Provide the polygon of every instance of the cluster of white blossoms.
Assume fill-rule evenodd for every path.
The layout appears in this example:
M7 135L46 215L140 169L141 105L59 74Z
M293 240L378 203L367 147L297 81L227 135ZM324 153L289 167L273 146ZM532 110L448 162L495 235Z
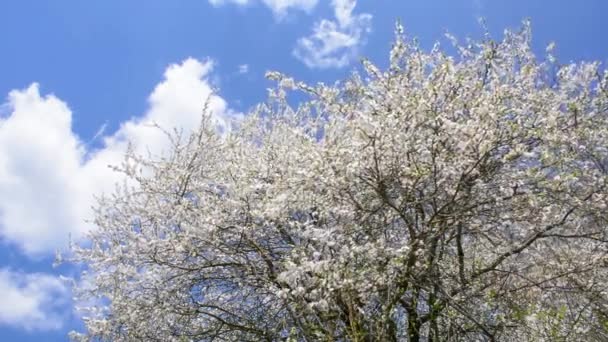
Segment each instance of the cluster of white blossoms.
M72 336L80 340L147 341L604 341L608 339L608 189L608 78L597 63L559 64L550 49L542 60L532 53L530 26L526 22L520 32L506 31L502 42L486 38L461 45L452 37L454 56L437 46L426 52L405 37L399 25L387 71L364 61L364 76L355 75L341 84L309 86L277 73L268 74L280 84L265 102L228 132L219 133L207 115L194 135L171 134L173 153L157 158L129 154L121 169L131 180L112 196L100 198L89 246L75 247L73 260L86 263L88 272L78 293L80 300L97 303L87 308L86 331ZM311 99L294 107L286 99L290 91L303 91Z

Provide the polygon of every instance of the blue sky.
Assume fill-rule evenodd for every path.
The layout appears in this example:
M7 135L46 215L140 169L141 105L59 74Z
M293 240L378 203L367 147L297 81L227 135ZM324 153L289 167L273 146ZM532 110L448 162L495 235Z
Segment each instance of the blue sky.
M517 28L525 17L532 20L535 50L541 54L547 44L555 40L559 59L563 62L590 60L608 61L608 21L608 2L601 0L563 1L525 0L331 0L115 0L93 1L69 0L4 0L0 2L0 252L0 341L65 341L67 332L82 327L67 284L59 276L73 277L78 271L68 265L52 268L55 249L65 248L69 236L76 240L93 225L83 221L89 217L93 194L111 190L114 182L121 179L105 167L119 162L127 141L132 141L141 149L162 150L166 143L148 124L153 121L166 126L194 127L205 99L215 90L211 107L219 121L246 113L254 104L264 100L271 83L263 78L267 70L277 70L308 82L332 82L350 74L363 55L380 65L386 65L395 21L400 18L409 35L418 37L423 47L429 47L448 30L459 38L481 36L477 17L484 16L491 32L499 39L504 28Z

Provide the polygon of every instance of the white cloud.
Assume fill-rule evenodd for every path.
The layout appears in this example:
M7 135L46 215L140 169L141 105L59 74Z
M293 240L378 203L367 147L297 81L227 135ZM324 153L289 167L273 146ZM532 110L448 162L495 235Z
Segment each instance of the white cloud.
M280 19L284 17L290 9L301 10L306 12L310 12L314 9L318 2L318 0L262 0L265 5L270 8L275 16Z
M318 0L261 0L273 13L276 18L280 20L286 16L289 10L299 10L303 11L308 12L312 11L318 3ZM232 3L241 6L249 5L251 2L251 0L209 0L210 4L217 7L225 4Z
M245 74L249 72L249 65L247 64L243 64L238 66L238 73L241 74Z
M71 129L72 113L67 104L53 95L41 96L38 85L34 84L26 89L11 91L5 106L9 115L0 119L0 235L4 240L17 245L28 256L37 256L66 246L70 233L75 240L93 226L83 220L92 218L90 206L94 204L93 194L113 191L115 183L123 177L106 166L120 164L130 140L137 153L145 154L148 150L159 155L168 145L165 135L150 124L155 123L165 128L180 127L186 131L198 125L205 101L213 93L208 78L213 66L211 61L202 62L187 58L183 63L170 66L166 71L162 82L158 84L149 97L149 110L142 116L122 123L118 131L102 138L103 145L99 150L88 151L80 139ZM217 96L211 96L210 108L219 124L227 127L229 118L233 113L228 109L225 101Z
M332 4L334 8L335 21L326 19L316 23L310 36L299 39L293 52L294 56L311 68L338 68L346 66L356 57L360 47L365 41L367 35L371 30L371 25L372 15L367 13L359 14L353 14L354 7L356 6L356 0L333 0Z
M214 6L219 6L223 5L227 3L233 3L237 5L247 5L249 2L249 0L209 0L209 3Z
M69 292L64 283L54 276L42 274L24 274L6 269L0 269L0 292L2 296L2 301L0 305L0 325L8 325L29 330L49 330L60 329L66 314L66 306L69 302Z
M65 227L74 227L78 222L82 226L80 215L83 211L83 205L81 201L81 161L85 153L79 140L71 131L71 111L65 103L53 96L40 97L38 84L34 84L24 90L10 92L7 105L12 110L7 119L0 119L0 233L4 239L18 243L25 251L33 253L38 252L49 243L55 246L59 238L65 241L69 230Z

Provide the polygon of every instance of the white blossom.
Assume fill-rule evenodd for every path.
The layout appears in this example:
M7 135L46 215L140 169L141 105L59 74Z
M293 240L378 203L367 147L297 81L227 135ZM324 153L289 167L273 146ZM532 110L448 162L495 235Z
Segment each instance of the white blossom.
M305 85L278 73L268 73L280 86L270 90L271 97L229 131L219 134L207 115L198 131L187 137L174 137L173 153L160 161L129 154L123 170L137 185L120 188L113 197L102 198L97 207L97 230L90 233L90 246L75 248L73 260L88 265L87 286L77 293L82 300L101 299L88 309L85 333L72 335L83 340L231 341L288 340L389 341L604 341L608 339L607 265L608 79L597 63L579 63L558 67L554 60L540 61L532 54L529 23L519 32L506 32L503 40L468 41L463 47L452 37L458 56L450 56L437 45L428 53L404 36L400 26L387 71L365 61L364 74L335 85ZM286 91L304 91L311 99L294 108L287 103Z

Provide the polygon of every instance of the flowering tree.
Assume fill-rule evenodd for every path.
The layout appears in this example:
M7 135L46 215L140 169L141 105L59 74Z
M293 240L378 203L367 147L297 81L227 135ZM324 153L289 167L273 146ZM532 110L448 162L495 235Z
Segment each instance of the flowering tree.
M129 154L122 168L132 184L99 202L91 245L75 249L75 260L85 262L89 268L78 294L82 300L102 299L87 309L86 333L72 335L83 340L138 341L603 341L608 340L608 73L602 73L598 63L558 65L549 46L546 58L538 60L531 51L529 24L518 33L507 31L501 42L487 38L461 46L453 37L455 57L436 46L428 53L404 37L400 26L390 56L390 67L385 72L364 61L365 76L356 75L341 84L309 86L273 72L268 75L279 83L268 100L230 131L219 135L211 117L205 116L199 129L191 135L171 134L172 152L162 159ZM301 90L312 98L294 109L287 101L288 90Z

